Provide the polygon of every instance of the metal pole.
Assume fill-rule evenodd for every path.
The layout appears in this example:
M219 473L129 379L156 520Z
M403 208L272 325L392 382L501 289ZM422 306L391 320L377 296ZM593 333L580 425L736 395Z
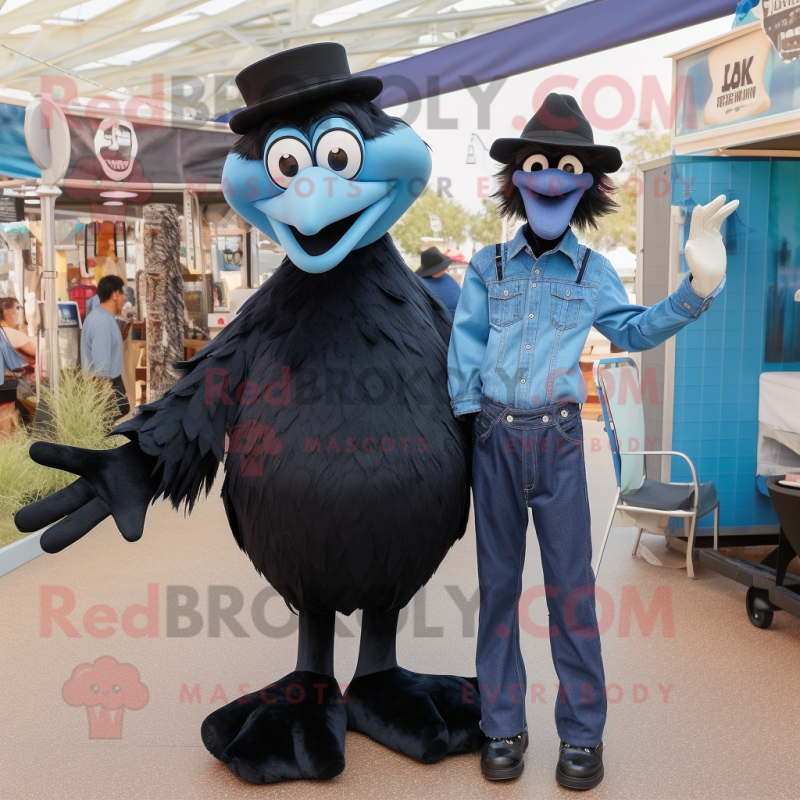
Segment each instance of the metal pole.
M42 247L43 263L42 286L45 304L44 324L45 322L46 362L51 389L57 392L59 385L58 311L57 302L57 270L55 244L55 199L63 193L56 186L42 185L37 188L40 203L42 222Z

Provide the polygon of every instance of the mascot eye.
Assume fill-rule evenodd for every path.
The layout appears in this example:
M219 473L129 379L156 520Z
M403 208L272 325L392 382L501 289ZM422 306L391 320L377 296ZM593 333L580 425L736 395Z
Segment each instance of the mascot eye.
M549 168L549 163L546 157L541 154L534 154L525 159L522 166L522 170L526 172L540 171Z
M583 173L584 171L583 165L577 157L570 155L564 155L561 159L557 168L566 172L578 175Z
M301 140L290 137L277 139L270 147L265 158L265 165L270 178L274 183L283 188L287 188L296 175L307 168L312 166L312 159L307 147Z
M322 136L317 144L316 151L316 161L317 165L335 172L345 179L353 179L359 171L363 161L361 144L355 136L346 130L340 129L329 131Z

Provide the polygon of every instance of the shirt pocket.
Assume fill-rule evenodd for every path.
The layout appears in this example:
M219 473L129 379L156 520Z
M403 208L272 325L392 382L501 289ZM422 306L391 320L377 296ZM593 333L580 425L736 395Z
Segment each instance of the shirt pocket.
M584 289L574 284L564 284L552 283L550 287L550 322L557 330L566 330L577 326L584 296Z
M522 320L525 280L511 279L489 284L488 289L489 315L491 324L500 327L508 326Z

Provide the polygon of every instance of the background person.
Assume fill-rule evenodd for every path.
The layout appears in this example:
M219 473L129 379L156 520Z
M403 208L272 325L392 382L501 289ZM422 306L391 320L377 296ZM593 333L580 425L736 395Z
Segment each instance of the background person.
M439 251L438 247L431 247L421 253L421 266L416 272L449 310L450 314L454 316L461 290L457 282L450 276L446 274L447 268L452 264L453 260Z
M36 341L22 330L23 320L23 308L21 302L13 297L0 298L0 327L7 340L17 353L31 361L36 358Z
M22 304L13 297L0 298L0 438L10 434L17 419L16 410L16 401L19 389L19 378L32 370L31 364L36 354L36 342L20 329L23 321Z
M116 318L125 304L125 285L122 279L114 274L101 279L97 288L98 305L94 311L86 317L81 336L81 363L84 371L109 378L115 391L120 417L127 415L130 410L130 406L122 380L123 356L122 352L123 336Z

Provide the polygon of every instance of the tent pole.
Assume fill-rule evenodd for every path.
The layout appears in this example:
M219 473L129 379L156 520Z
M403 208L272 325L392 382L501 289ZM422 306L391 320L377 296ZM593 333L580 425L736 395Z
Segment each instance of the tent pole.
M40 200L42 223L42 246L43 262L42 285L45 304L45 312L44 316L46 361L50 385L53 391L57 391L59 386L58 314L57 299L57 271L55 241L55 199L61 195L61 190L54 186L42 185L36 190Z

